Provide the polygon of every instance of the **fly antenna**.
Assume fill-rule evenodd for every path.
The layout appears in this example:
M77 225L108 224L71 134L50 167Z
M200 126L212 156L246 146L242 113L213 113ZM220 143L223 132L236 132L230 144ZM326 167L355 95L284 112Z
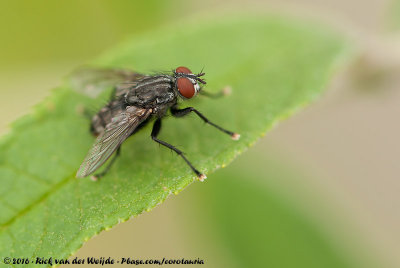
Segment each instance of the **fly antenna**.
M206 84L205 80L204 80L198 77L204 76L206 74L203 72L204 68L205 67L203 67L199 74L196 75L196 80L203 84Z
M196 77L196 80L203 84L206 84L206 81L198 77ZM203 73L203 75L204 75L204 74Z

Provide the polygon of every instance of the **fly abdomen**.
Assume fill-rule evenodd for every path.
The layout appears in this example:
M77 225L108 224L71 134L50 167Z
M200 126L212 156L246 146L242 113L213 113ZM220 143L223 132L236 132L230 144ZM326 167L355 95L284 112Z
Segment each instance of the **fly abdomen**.
M125 110L124 100L116 100L111 102L107 105L108 106L103 107L97 114L93 116L91 124L91 132L96 136L103 132L105 128L112 120L112 118L121 113Z

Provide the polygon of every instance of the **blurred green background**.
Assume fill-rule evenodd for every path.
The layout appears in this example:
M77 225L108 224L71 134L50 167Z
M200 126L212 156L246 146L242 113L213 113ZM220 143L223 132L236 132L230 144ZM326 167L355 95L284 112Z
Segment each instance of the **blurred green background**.
M51 1L38 0L34 1L0 1L0 91L0 133L7 132L7 124L28 111L30 107L41 100L73 69L88 62L105 50L123 41L127 36L138 35L152 29L201 14L215 13L223 15L232 11L282 13L299 19L310 18L322 21L349 35L361 47L360 60L337 76L330 86L330 90L319 102L280 125L229 167L214 174L204 184L196 183L153 210L103 233L87 242L75 255L81 257L93 256L145 258L204 258L207 267L399 267L400 212L398 156L400 152L398 140L400 128L394 123L400 107L398 87L400 64L397 33L387 32L387 22L391 20L390 1L315 1L311 0L291 1L250 1L244 6L243 1L120 1ZM373 81L373 94L364 94L364 81Z

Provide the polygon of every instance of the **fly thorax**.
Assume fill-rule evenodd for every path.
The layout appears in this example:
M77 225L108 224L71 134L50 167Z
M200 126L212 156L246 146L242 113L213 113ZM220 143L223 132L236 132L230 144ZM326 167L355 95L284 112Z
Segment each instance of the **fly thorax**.
M153 77L149 77L141 81L133 88L126 94L125 99L128 104L143 107L152 107L155 105L164 104L174 99L173 87L172 84L171 77L167 76L155 76Z

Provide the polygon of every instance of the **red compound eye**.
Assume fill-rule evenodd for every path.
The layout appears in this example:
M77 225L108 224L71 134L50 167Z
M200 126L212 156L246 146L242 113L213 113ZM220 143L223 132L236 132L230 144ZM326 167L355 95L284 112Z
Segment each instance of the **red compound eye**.
M183 66L179 66L181 67L176 68L175 72L177 73L192 74L191 70L188 68Z
M196 92L195 88L193 84L189 79L185 77L182 77L177 79L177 87L180 94L184 97L188 99L192 98L196 93Z

